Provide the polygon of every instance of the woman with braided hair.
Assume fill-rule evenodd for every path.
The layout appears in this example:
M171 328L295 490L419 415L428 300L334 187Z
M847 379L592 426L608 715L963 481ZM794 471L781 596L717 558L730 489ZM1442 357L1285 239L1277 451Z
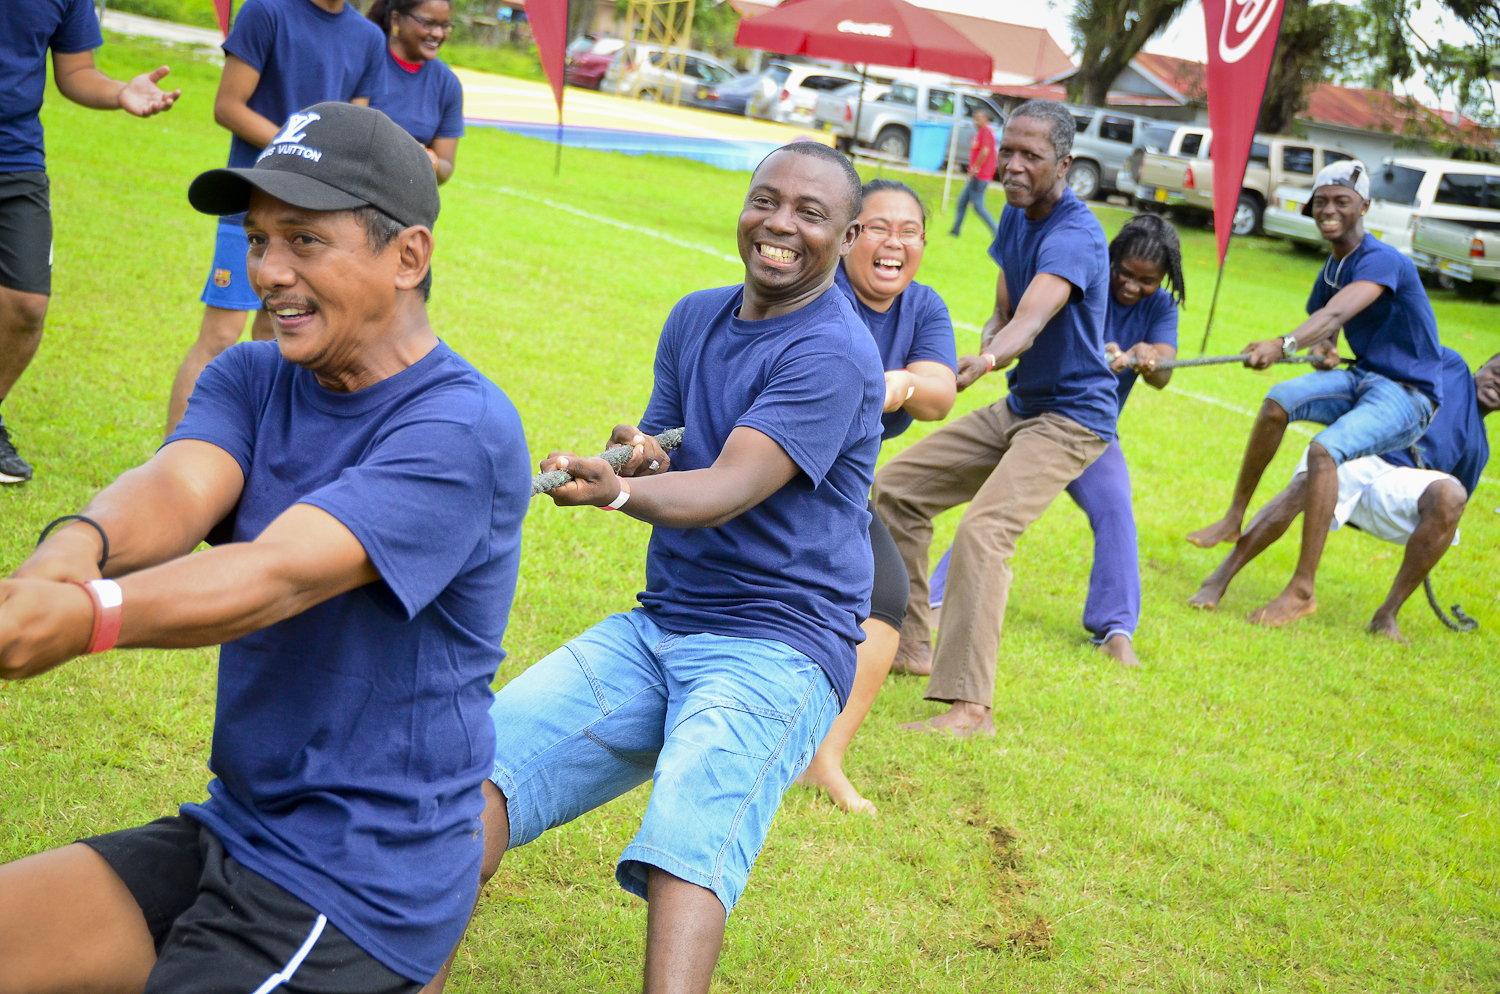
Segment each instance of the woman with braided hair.
M1111 275L1105 348L1113 371L1118 374L1117 399L1122 410L1138 375L1156 389L1166 387L1172 371L1156 369L1158 362L1176 357L1178 309L1185 296L1179 240L1174 228L1158 215L1141 213L1128 222L1109 244ZM1065 490L1087 515L1094 534L1094 558L1082 623L1100 649L1130 668L1139 664L1131 642L1139 619L1141 599L1137 544L1129 472L1118 438ZM941 607L949 559L946 552L930 578L932 607ZM1166 282L1171 291L1158 292Z
M437 59L438 51L453 31L451 0L375 0L366 16L380 26L387 38L387 56L383 64L384 94L373 98L370 105L383 112L414 137L426 150L439 184L445 183L454 171L458 139L464 134L462 85L449 67Z

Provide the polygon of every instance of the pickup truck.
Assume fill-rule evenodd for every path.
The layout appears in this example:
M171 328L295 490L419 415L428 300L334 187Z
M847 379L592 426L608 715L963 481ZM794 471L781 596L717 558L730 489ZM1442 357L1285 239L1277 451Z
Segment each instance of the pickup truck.
M855 143L895 157L909 157L911 141L911 124L915 121L952 122L955 98L962 97L963 115L956 144L956 157L965 163L973 136L972 113L983 108L997 127L1006 119L989 96L969 87L956 85L944 78L904 77L892 82L889 88L872 100L868 84L862 109L858 108L859 84L855 83L834 92L819 95L815 111L815 126L833 134L839 148L846 151ZM859 123L859 134L853 134L856 115Z
M1500 231L1477 228L1454 222L1419 216L1415 220L1411 238L1413 260L1420 268L1437 271L1451 280L1454 289L1460 296L1482 300L1490 298L1500 284Z
M1204 126L1183 126L1172 136L1166 151L1153 151L1148 143L1132 153L1132 176L1137 186L1134 201L1147 206L1170 207L1176 214L1205 219L1211 217L1213 209L1213 164L1211 159L1212 131ZM1310 186L1317 172L1328 163L1353 158L1348 152L1286 136L1257 136L1254 140L1231 227L1238 236L1261 232L1264 212L1276 188L1285 185Z

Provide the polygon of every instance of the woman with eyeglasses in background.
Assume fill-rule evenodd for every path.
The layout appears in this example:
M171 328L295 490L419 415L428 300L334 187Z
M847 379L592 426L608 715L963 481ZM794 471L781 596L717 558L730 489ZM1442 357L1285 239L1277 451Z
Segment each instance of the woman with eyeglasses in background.
M926 208L916 193L904 183L879 178L862 185L861 233L838 269L835 280L873 335L884 361L886 388L883 440L899 436L916 420L935 421L948 416L956 397L956 345L948 309L934 289L914 282L925 248ZM845 750L864 719L895 659L909 594L908 573L890 533L870 503L870 535L875 567L875 581L863 643L858 647L856 676L845 707L834 723L799 783L823 789L845 811L876 814L876 807L856 790L841 768Z
M445 183L453 173L458 140L463 134L463 95L460 81L449 67L437 59L438 52L453 30L450 0L376 0L366 15L384 30L388 43L388 56L384 64L385 88L382 96L375 97L369 105L384 112L426 148L439 184Z

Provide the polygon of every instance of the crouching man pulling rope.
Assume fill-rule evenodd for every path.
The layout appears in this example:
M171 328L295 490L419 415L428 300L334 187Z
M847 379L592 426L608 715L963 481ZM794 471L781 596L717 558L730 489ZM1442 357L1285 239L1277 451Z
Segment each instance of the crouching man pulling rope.
M1205 548L1240 539L1243 518L1263 471L1276 454L1289 421L1310 421L1326 425L1310 444L1301 550L1294 576L1280 595L1248 617L1251 622L1273 627L1288 624L1317 610L1314 588L1317 569L1339 498L1339 466L1359 458L1408 448L1422 436L1443 400L1442 367L1434 312L1412 261L1365 232L1362 219L1369 206L1370 182L1363 163L1348 159L1325 167L1317 176L1309 208L1332 252L1315 282L1307 304L1308 319L1283 339L1253 342L1245 350L1247 364L1259 370L1310 345L1324 358L1324 369L1277 384L1267 395L1251 432L1229 510L1221 520L1187 536L1189 542ZM1351 369L1340 369L1333 349L1341 328L1358 359Z
M0 987L15 992L138 991L159 994L278 991L366 994L416 991L438 974L460 938L477 894L483 850L481 785L493 764L490 690L515 584L530 483L520 419L503 393L436 337L425 312L439 193L424 149L378 110L325 102L296 115L253 167L205 172L190 187L192 205L211 216L246 211L249 276L270 313L277 340L231 346L198 379L185 417L155 456L110 484L78 515L58 524L11 580L0 581L0 676L29 677L82 654L111 648L221 645L208 800L168 817L0 865ZM204 538L227 543L189 556Z
M1443 347L1443 404L1416 448L1420 464L1408 449L1350 460L1338 468L1338 499L1332 521L1335 530L1346 523L1384 540L1406 546L1402 561L1389 593L1367 627L1370 631L1404 642L1397 624L1397 612L1457 539L1458 524L1490 455L1483 419L1500 407L1500 355L1493 357L1471 376L1463 358L1451 348ZM1305 453L1289 485L1257 514L1232 551L1188 602L1205 610L1216 608L1235 575L1283 534L1306 505L1308 488L1307 457Z
M694 292L676 305L658 341L652 396L639 426L620 426L610 440L640 450L617 471L605 460L554 452L541 469L568 471L574 480L548 491L557 504L616 510L653 526L639 608L610 616L544 658L498 692L491 716L498 739L486 833L492 871L504 849L523 845L650 780L654 785L638 832L620 856L614 874L622 889L648 900L644 990L649 994L708 992L729 915L744 889L784 793L805 769L850 692L862 622L874 587L867 501L881 439L885 381L876 343L834 280L836 264L859 234L860 180L845 158L826 146L800 141L770 154L755 171L739 220L738 245L747 270L743 285ZM669 457L651 435L683 425L681 448Z

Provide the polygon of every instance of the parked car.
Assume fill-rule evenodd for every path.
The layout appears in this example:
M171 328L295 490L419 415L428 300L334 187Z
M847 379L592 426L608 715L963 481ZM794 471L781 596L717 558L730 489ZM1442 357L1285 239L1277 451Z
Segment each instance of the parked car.
M1171 208L1175 214L1199 220L1211 218L1213 209L1212 131L1205 127L1183 125L1173 133L1165 151L1154 151L1144 146L1132 154L1133 177L1138 187L1134 197L1138 204ZM1254 139L1232 224L1233 233L1243 235L1261 232L1264 211L1274 191L1283 185L1310 186L1317 172L1328 163L1352 158L1349 152L1295 138L1263 135ZM1160 148L1162 134L1153 137L1153 143Z
M751 100L766 100L779 91L779 83L767 72L741 74L719 84L701 84L683 95L682 105L731 114L749 116Z
M1121 188L1120 173L1127 165L1139 135L1156 122L1149 119L1086 106L1067 105L1075 120L1077 128L1073 149L1074 161L1066 177L1075 194L1083 199L1093 198L1105 192L1127 192ZM1135 184L1127 178L1126 182L1133 188Z
M1427 269L1413 251L1412 232L1418 217L1429 217L1487 230L1500 227L1500 188L1494 184L1500 180L1500 167L1483 163L1415 156L1389 158L1371 168L1371 206L1365 218L1366 229L1405 254L1411 255L1421 268Z
M765 71L779 83L779 88L769 94L751 102L747 115L760 119L809 126L813 124L816 104L819 96L859 81L859 76L845 71L811 65L774 62Z
M1322 249L1327 246L1314 220L1301 212L1313 194L1311 187L1284 185L1275 190L1263 213L1263 228L1265 233L1283 238L1303 247Z
M671 102L696 91L697 86L705 84L715 85L733 78L736 74L731 68L706 53L677 50L669 51L659 46L630 42L614 57L601 85L602 90L650 100L656 99L659 92L661 100Z
M840 148L847 149L856 143L889 155L905 158L910 155L912 123L916 121L952 121L957 98L963 100L963 115L954 148L961 163L966 163L973 132L972 113L984 109L996 125L1003 125L1005 117L986 93L967 86L957 85L945 78L921 75L896 79L885 91L872 99L867 87L862 109L858 108L859 84L819 97L815 118L817 126L833 133ZM857 115L860 133L853 134Z
M1419 265L1448 277L1458 295L1474 299L1490 299L1500 284L1500 231L1495 228L1479 228L1464 224L1420 216L1415 219L1411 236L1413 258ZM1500 177L1483 177L1485 187L1489 187L1488 195L1500 198Z
M616 38L598 38L579 48L577 42L569 46L565 72L565 82L569 85L598 90L614 56L625 47L625 40Z

